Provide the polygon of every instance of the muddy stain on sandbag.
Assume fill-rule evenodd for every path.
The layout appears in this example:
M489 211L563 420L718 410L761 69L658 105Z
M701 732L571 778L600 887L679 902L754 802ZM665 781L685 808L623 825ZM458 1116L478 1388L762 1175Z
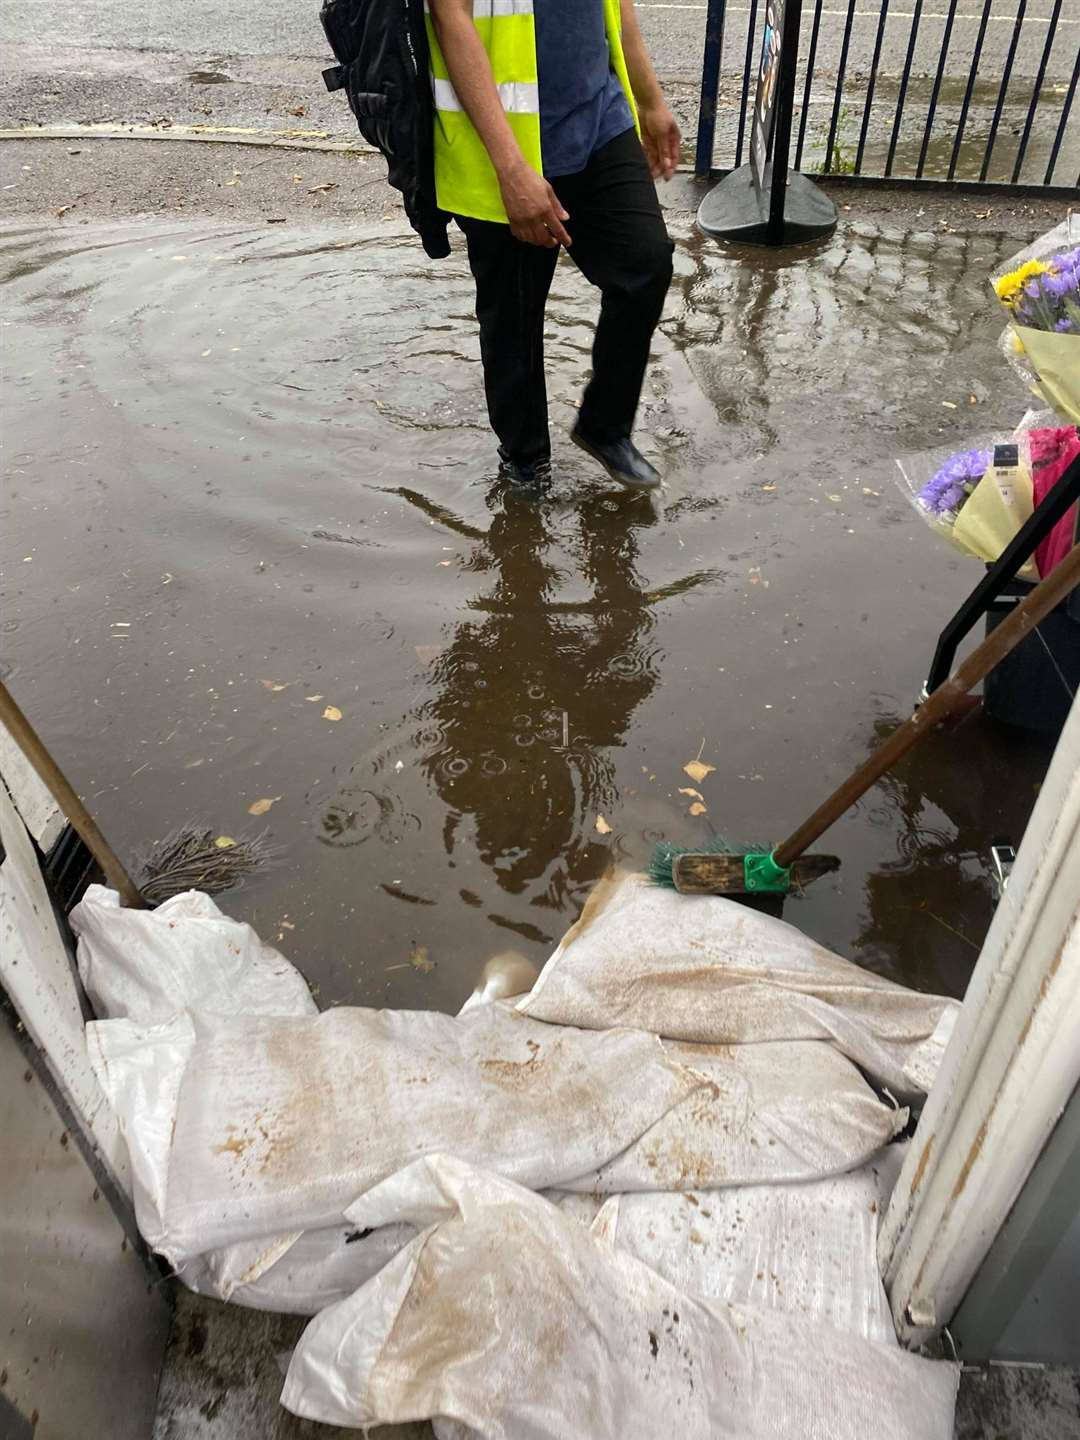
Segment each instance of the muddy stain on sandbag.
M569 265L558 269L549 312L548 364L558 478L543 500L499 488L484 407L471 282L462 255L430 265L411 235L362 230L211 227L173 220L62 233L24 226L0 234L14 374L5 532L15 576L3 621L11 686L31 716L66 716L71 692L95 725L58 724L56 753L123 854L193 818L233 835L254 795L284 795L267 818L283 862L227 898L227 908L278 941L319 987L320 1002L457 1008L473 984L476 963L510 928L541 962L613 860L640 868L658 840L780 839L912 708L941 627L978 576L926 531L893 485L893 457L939 440L960 447L1007 417L963 409L979 376L1000 377L999 321L984 281L1018 237L937 235L852 220L823 246L749 258L706 242L676 217L676 278L644 392L639 434L670 480L659 498L618 493L562 440L589 368L596 299ZM961 993L993 907L987 844L1000 831L1018 839L1045 766L1046 746L975 721L962 740L934 735L827 836L844 867L787 905L786 917L839 953L935 993ZM700 791L708 814L690 815L683 766L704 740ZM390 968L422 945L441 958L432 974ZM943 410L963 373L963 407Z

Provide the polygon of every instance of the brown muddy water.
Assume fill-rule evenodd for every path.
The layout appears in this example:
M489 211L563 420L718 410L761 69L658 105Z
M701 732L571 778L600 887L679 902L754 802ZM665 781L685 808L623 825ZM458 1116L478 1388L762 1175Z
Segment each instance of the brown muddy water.
M978 574L923 527L895 486L893 456L1014 425L1026 402L995 350L1000 322L983 277L1028 238L911 233L851 222L822 248L774 255L723 253L682 224L673 292L647 386L640 431L670 480L659 499L617 493L560 439L555 489L539 502L495 485L464 261L428 263L411 236L382 231L153 225L8 230L1 235L8 365L2 657L10 685L124 854L193 819L227 835L265 824L283 853L278 865L224 900L304 969L322 1002L457 1007L488 955L509 945L542 962L611 861L642 865L656 840L779 839L911 708L941 627ZM1046 745L979 719L955 736L936 736L826 837L844 867L787 907L787 918L859 962L925 988L961 993L992 911L987 849L999 832L1019 838L1047 760ZM549 372L555 430L564 432L586 371L595 299L564 262L549 306ZM717 768L699 786L708 814L691 816L685 763L699 757Z

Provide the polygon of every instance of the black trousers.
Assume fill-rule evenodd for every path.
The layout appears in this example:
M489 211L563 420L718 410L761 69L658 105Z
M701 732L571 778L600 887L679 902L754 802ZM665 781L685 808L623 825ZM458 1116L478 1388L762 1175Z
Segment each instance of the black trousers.
M672 248L642 147L632 129L596 152L583 172L550 181L569 216L566 226L573 242L568 254L590 283L601 291L601 309L593 349L593 372L582 401L578 423L586 437L603 443L629 437L640 397L652 336L660 317L672 273ZM534 246L516 239L507 225L459 218L476 284L478 318L489 417L504 455L524 465L550 456L543 348L544 312L560 250Z

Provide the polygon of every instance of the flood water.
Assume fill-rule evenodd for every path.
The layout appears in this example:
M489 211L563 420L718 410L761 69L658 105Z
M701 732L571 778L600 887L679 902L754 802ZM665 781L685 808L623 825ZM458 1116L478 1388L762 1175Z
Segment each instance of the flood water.
M1026 401L995 350L1000 324L984 276L1029 238L906 233L849 220L824 247L776 255L725 253L678 224L677 276L644 399L641 435L670 480L659 500L617 492L560 438L556 486L539 502L496 485L464 259L432 263L399 231L139 225L2 232L8 374L2 658L9 684L124 855L193 820L230 835L265 825L282 853L277 865L223 901L281 947L317 987L320 1002L457 1007L487 956L508 946L542 962L611 861L642 865L657 840L779 840L912 708L940 630L979 572L927 531L897 490L893 456L1015 425ZM925 988L960 994L993 910L987 851L999 833L1019 838L1047 760L1047 745L979 719L954 736L935 736L825 837L843 868L786 907L786 918L860 963ZM564 433L587 367L595 299L564 261L549 306L549 373L555 431ZM681 768L696 757L717 768L696 787Z

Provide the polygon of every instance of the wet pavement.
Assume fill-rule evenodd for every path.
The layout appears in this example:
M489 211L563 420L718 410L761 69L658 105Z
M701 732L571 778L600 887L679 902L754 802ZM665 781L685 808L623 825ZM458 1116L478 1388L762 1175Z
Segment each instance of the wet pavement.
M677 276L647 386L640 431L670 480L660 499L616 493L562 439L586 370L595 300L569 264L560 266L549 312L549 371L558 473L552 494L539 502L494 484L469 283L459 248L451 262L429 263L410 236L378 230L176 223L10 228L0 234L9 361L2 654L10 685L123 854L193 820L230 835L265 825L282 852L278 865L225 900L304 970L321 1002L456 1008L488 955L510 946L542 962L610 862L643 865L657 839L771 841L793 827L912 705L941 628L978 573L928 532L898 493L893 456L1014 425L1027 402L996 351L1000 323L983 278L1028 236L938 233L850 219L824 247L775 255L718 251L677 215ZM787 907L788 919L862 964L925 988L960 994L993 909L987 850L999 833L1019 838L1047 760L1046 744L977 719L956 736L935 736L826 837L844 867ZM717 768L694 787L681 767L697 757Z

